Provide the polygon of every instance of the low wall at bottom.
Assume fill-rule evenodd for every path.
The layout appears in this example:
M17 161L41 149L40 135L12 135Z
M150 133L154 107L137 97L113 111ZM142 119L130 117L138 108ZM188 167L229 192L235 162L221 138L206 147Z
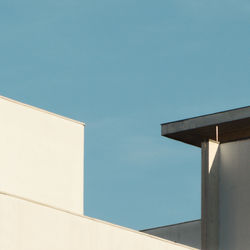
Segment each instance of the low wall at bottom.
M24 199L16 196L0 192L0 250L42 250L46 249L61 250L147 250L183 250L192 248L181 245L139 232L77 214L48 206L47 205Z

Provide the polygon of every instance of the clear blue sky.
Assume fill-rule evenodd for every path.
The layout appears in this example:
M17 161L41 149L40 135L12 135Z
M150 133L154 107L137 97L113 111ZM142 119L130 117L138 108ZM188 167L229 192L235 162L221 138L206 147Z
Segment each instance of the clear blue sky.
M250 2L246 0L162 0L156 1L140 0L3 0L0 3L0 94L82 121L86 122L85 155L85 210L87 215L132 228L139 229L181 222L200 218L200 149L160 137L160 123L247 105L250 105Z

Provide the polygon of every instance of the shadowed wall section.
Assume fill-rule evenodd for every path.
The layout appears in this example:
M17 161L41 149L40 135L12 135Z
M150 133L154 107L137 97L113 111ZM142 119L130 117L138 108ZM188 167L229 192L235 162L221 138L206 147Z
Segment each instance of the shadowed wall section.
M182 223L171 225L154 228L143 230L140 231L155 236L169 240L189 246L195 248L200 249L201 247L201 220L197 220L193 221L190 221Z
M242 250L249 249L250 243L250 166L250 139L247 139L228 143L220 144L220 174L219 191L220 195L219 218L219 234L220 250Z

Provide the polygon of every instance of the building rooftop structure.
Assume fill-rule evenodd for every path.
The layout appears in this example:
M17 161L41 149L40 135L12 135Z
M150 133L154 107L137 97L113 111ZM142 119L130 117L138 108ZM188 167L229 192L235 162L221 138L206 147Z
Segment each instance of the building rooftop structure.
M250 153L250 106L240 108L182 120L178 121L165 123L161 125L161 134L166 137L180 141L201 148L201 158L202 180L201 191L202 195L201 200L201 224L200 239L194 238L195 243L200 242L200 246L202 250L228 250L249 249L250 241L250 231L249 233L250 219L249 213L250 205ZM164 231L155 229L148 231L153 234L165 233L165 237L169 239L186 239L186 233L180 225L177 232L170 227L166 227Z
M189 144L200 147L202 142L210 139L215 141L217 140L222 143L238 140L250 137L250 106L246 106L248 107L244 107L226 111L196 117L172 122L164 123L161 126L161 135L166 137L180 141Z
M127 250L181 250L190 249L215 250L228 250L249 249L250 241L250 218L249 214L250 206L250 107L246 107L163 124L161 126L163 136L196 146L201 147L202 157L201 164L202 170L201 201L202 205L201 214L201 220L193 221L144 230L140 232L85 216L83 203L84 191L83 179L84 171L84 124L4 97L0 97L0 113L1 117L0 130L0 205L0 249L9 250L42 250L46 249L75 250L108 250L112 249Z

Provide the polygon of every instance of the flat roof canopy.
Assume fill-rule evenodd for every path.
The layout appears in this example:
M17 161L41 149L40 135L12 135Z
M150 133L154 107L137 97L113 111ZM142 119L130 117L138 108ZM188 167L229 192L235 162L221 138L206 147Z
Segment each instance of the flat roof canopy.
M161 135L173 139L178 140L182 142L196 146L201 147L201 143L210 139L212 140L216 140L216 126L218 126L218 141L222 143L249 138L250 138L250 106L245 107L221 112L211 114L192 118L178 121L161 124Z

